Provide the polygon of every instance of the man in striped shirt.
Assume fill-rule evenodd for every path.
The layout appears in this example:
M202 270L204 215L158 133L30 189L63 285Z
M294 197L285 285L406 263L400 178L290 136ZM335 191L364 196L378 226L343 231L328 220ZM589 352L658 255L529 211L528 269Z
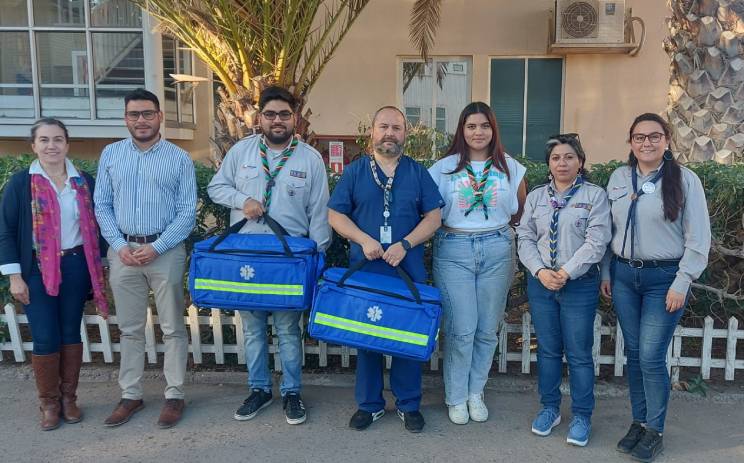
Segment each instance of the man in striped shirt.
M119 384L122 390L122 399L104 424L112 428L127 422L133 414L143 408L141 378L143 374L145 355L145 329L149 291L153 292L165 346L164 373L166 378L165 403L157 424L162 428L172 427L180 420L184 406L183 385L186 367L188 343L183 314L185 305L183 285L186 257L184 242L195 225L196 191L194 166L189 154L175 145L161 138L160 127L163 117L157 96L143 89L138 89L125 96L125 121L131 137L104 147L99 163L95 195L95 210L102 234L109 244L110 282L114 298L121 345Z

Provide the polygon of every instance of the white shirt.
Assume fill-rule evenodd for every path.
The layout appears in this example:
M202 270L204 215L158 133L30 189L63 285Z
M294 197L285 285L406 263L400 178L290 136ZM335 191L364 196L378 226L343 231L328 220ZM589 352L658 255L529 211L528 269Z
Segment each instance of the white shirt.
M56 193L58 203L60 208L61 220L61 250L68 249L84 244L79 224L79 212L77 203L76 192L71 186L70 181L70 177L78 177L79 173L69 159L65 159L67 176L63 189L60 191L52 180L43 169L37 159L33 161L29 168L29 174L39 174L45 177L50 182ZM20 263L10 263L0 266L0 273L7 275L21 273Z
M473 202L473 191L466 169L450 174L457 166L460 155L454 154L437 161L428 171L437 185L445 203L442 213L443 224L447 227L460 230L471 231L482 231L501 228L507 225L510 221L512 216L518 212L518 189L526 171L525 167L508 155L505 155L510 177L493 166L490 170L487 181L483 187L483 197L488 209L488 219L485 218L482 205L477 207L465 217L465 213ZM476 176L480 178L486 161L471 161L471 165Z

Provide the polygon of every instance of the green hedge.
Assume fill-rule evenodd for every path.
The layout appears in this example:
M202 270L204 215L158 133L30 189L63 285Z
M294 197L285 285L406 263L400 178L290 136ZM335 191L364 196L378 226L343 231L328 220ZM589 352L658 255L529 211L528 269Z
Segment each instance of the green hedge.
M744 165L725 166L713 163L687 165L700 177L706 191L714 239L723 246L732 249L741 249L744 242L744 231L741 226L744 215ZM214 168L197 164L196 171L198 194L198 208L196 225L188 244L195 242L223 229L228 219L227 209L212 202L207 195L206 188L214 173ZM700 280L718 288L723 288L732 293L738 290L744 274L744 261L731 257L725 257L712 253L709 268ZM692 309L696 314L706 314L713 310L718 314L725 315L739 312L739 305L730 301L721 301L699 293ZM15 157L0 157L0 188L14 172L28 166L33 159L29 154ZM523 158L518 158L527 168L526 178L530 187L544 182L547 172L546 164ZM348 243L336 235L328 253L328 261L330 265L345 266L347 262ZM594 164L589 173L591 180L598 185L605 186L612 171L623 163L616 160L605 164ZM95 176L97 162L89 160L73 160L76 166ZM4 303L10 300L7 277L0 280L0 299ZM339 178L336 174L329 173L331 191ZM427 257L427 267L431 263ZM424 161L427 165L433 161Z

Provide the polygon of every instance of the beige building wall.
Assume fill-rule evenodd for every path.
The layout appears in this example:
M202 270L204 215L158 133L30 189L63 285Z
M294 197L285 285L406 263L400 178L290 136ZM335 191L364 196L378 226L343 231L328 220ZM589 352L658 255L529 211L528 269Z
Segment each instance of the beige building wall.
M668 87L669 58L660 47L667 30L664 22L667 12L665 0L627 0L626 5L647 24L646 44L636 58L625 55L570 55L566 57L564 80L563 132L579 132L591 161L600 162L625 158L627 151L627 130L635 115L644 112L659 112L664 109ZM377 107L387 104L400 105L399 61L402 57L416 58L416 51L410 44L408 37L408 21L413 0L372 0L350 31L310 94L308 107L312 109L311 127L317 134L356 135L359 121L366 119ZM548 12L554 5L553 0L444 0L440 27L432 56L470 56L473 64L471 99L489 102L490 58L507 56L547 56L548 30Z

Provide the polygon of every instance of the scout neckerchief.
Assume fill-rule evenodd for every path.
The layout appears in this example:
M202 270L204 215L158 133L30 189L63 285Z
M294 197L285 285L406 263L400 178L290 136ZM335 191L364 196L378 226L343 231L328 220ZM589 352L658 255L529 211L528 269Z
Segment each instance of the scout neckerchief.
M493 161L490 157L485 164L482 172L478 179L475 175L470 161L469 160L465 167L473 193L474 198L473 201L469 207L463 214L467 216L480 204L483 208L483 212L486 220L488 220L488 207L484 200L483 191L489 175L493 162Z
M632 166L631 175L633 192L630 198L630 203L627 218L621 254L625 256L625 248L629 230L630 228L630 259L634 259L634 240L637 204L640 196L644 194L651 194L655 192L656 188L656 184L663 174L663 161L656 174L649 180L642 184L640 192L636 184L638 183L637 166Z
M266 211L268 211L271 202L272 194L272 189L275 183L275 179L293 153L298 143L297 139L293 138L289 146L282 151L281 158L272 172L270 169L267 153L268 148L262 137L259 141L259 149L266 182L266 188L264 194L264 206Z
M377 172L377 164L372 153L370 156L370 166L375 183L383 190L383 201L384 209L383 216L384 224L381 228L380 233L380 244L390 244L392 241L392 231L388 224L388 220L390 216L390 207L393 183L396 171L400 161L401 156L398 157L393 174L387 178L386 184L382 184Z
M551 184L548 184L547 188L550 204L553 209L552 219L551 220L549 230L549 244L551 264L551 268L555 270L557 266L557 248L558 226L558 220L560 211L567 206L568 203L574 195L579 189L583 183L583 179L581 175L578 175L575 180L571 188L568 192L562 199L558 198Z

